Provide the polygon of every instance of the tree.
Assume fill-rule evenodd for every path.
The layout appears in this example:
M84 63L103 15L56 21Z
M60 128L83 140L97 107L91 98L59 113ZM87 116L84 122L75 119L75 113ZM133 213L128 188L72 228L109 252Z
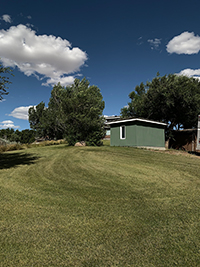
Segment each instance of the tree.
M10 71L12 70L8 67L3 67L1 63L0 65L0 102L3 98L3 95L7 95L8 93L7 88L8 90L8 85L12 83L9 81L9 77L8 77L4 74L12 72Z
M146 90L145 86L142 82L139 87L138 84L135 89L135 91L132 91L129 95L130 100L132 101L127 104L129 105L121 109L121 114L123 118L127 117L142 116L143 98L144 94L145 96Z
M40 137L54 139L60 139L64 136L63 135L60 129L56 124L56 120L57 120L56 116L57 112L55 106L55 109L46 108L44 102L40 102L36 107L31 107L28 112L29 114L29 121L31 129L35 130L36 136L36 137Z
M44 118L45 108L45 104L46 103L42 102L35 107L31 107L28 112L29 114L29 118L30 128L31 128L36 131L38 137L43 136L45 136L47 134L46 130L44 126Z
M70 145L74 145L77 141L86 141L90 145L101 145L102 141L100 140L105 136L104 125L104 120L102 114L105 105L99 88L95 85L90 86L89 81L84 78L80 81L79 79L75 79L74 83L70 86L64 87L59 83L55 85L51 93L51 96L48 105L46 109L41 105L42 113L41 115L35 108L29 108L29 116L30 128L35 129L42 128L43 134L45 133L52 137L64 136Z
M11 128L6 128L8 129L4 129L0 130L0 138L7 140L11 142L27 143L31 143L35 141L35 131L27 129L21 131L17 130L15 132L15 130Z
M1 129L0 132L0 138L2 138L6 140L10 140L11 137L14 132L14 129L10 128L5 128L7 129Z
M200 81L197 79L184 76L179 76L172 74L166 76L160 77L158 73L157 76L150 82L136 86L135 90L129 94L131 101L128 106L121 109L121 115L124 117L136 116L163 122L168 124L166 133L169 137L173 129L178 129L195 128L197 125L197 117L200 112Z
M20 136L20 143L25 143L25 144L29 143L29 144L34 142L35 140L35 131L27 129L23 130L22 129Z

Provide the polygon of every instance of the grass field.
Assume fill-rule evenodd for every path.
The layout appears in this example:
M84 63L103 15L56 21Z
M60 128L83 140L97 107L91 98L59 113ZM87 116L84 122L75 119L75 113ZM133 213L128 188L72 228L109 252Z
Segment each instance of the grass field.
M64 145L33 148L0 154L0 266L81 266L85 267L96 266L145 266L149 267L182 266L200 266L200 158L194 156L151 151L139 149L102 146L104 147L68 147Z

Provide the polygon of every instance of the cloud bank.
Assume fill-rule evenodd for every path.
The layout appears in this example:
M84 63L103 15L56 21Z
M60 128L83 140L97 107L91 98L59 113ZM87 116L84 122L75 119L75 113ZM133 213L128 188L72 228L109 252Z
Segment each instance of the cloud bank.
M74 75L69 76L80 70L80 67L84 65L88 54L77 47L72 48L69 41L52 35L37 35L35 31L24 25L20 24L20 25L11 27L7 30L0 30L0 55L3 65L7 67L16 67L27 76L34 75L39 79L47 78L46 82L41 83L46 86L53 85L59 81L64 85L73 83L74 79Z
M28 112L29 108L33 106L33 105L29 106L24 106L15 108L15 109L8 115L13 117L16 118L26 120L28 120Z
M197 54L200 50L200 36L194 36L196 35L192 32L188 32L186 31L179 35L174 37L172 40L171 39L167 45L167 51L168 53L185 54L191 55L192 54Z
M19 126L15 126L13 121L9 120L4 121L0 122L0 128L4 129L11 128L16 129L21 127Z

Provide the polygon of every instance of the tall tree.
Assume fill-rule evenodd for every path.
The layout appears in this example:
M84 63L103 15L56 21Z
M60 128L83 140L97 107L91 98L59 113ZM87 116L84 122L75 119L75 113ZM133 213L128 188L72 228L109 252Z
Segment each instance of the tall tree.
M99 88L95 85L90 86L89 81L84 78L80 81L79 79L75 79L74 83L70 86L64 87L59 83L55 85L52 91L48 106L48 108L44 109L41 115L36 115L37 111L33 108L29 109L29 120L31 128L35 127L35 129L42 125L42 129L46 131L50 135L60 136L60 135L64 136L70 145L74 145L78 141L85 141L91 145L101 145L102 141L100 140L105 136L104 127L104 120L102 114L105 105Z
M131 100L132 101L127 104L129 105L121 109L121 113L122 117L127 117L142 116L143 112L143 107L142 109L143 103L143 98L146 92L146 88L144 84L145 83L141 83L138 87L138 85L136 86L134 91L132 91L129 95L129 97Z
M0 102L3 98L3 95L7 95L8 93L7 88L8 90L8 85L12 83L9 81L9 77L7 76L6 75L6 74L11 73L11 75L14 75L10 72L13 71L8 67L3 67L1 63L0 64Z
M169 135L173 129L193 128L197 126L197 117L200 112L200 81L196 79L183 76L179 76L172 74L165 76L160 77L158 73L157 76L150 82L148 82L144 85L137 86L134 91L129 94L131 101L128 106L121 109L121 115L124 117L136 116L145 118L164 122L168 124L166 133Z
M35 108L34 106L30 108L28 112L29 114L29 118L30 128L31 128L36 131L38 137L45 136L46 136L47 132L46 133L46 128L44 126L44 118L45 108L45 104L44 102L40 102Z

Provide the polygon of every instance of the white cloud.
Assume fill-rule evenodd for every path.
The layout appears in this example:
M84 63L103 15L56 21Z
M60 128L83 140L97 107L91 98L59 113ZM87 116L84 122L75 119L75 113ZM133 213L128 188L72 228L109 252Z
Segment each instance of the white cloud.
M2 14L1 20L5 20L3 21L10 23L12 22L11 18L8 14L4 14L3 16Z
M151 49L158 49L160 44L161 44L161 41L162 39L155 38L154 40L152 39L146 40L150 43Z
M0 128L4 129L11 128L16 128L16 129L21 127L19 126L15 126L13 121L9 120L4 121L0 122Z
M200 69L188 69L190 68L182 70L180 73L176 74L178 75L182 75L184 76L196 78L200 80Z
M29 23L28 23L25 25L29 28L34 27L34 25Z
M142 36L138 38L137 41L137 45L142 45L143 43L143 37Z
M175 37L171 40L169 42L167 45L167 52L172 53L182 54L186 54L190 55L193 54L197 54L200 50L200 36L195 36L193 32L183 32L183 33Z
M28 120L28 112L29 108L33 106L33 105L29 106L24 106L16 108L8 115L11 116L15 118L26 120Z
M43 85L52 85L58 81L62 82L63 86L74 82L74 76L66 76L72 74L80 70L80 67L84 65L88 54L77 47L71 48L71 45L69 41L52 35L36 35L35 31L24 25L20 24L20 25L11 27L7 30L0 30L0 56L4 66L17 67L27 76L34 75L39 79L47 78L47 81Z
M64 86L70 84L72 84L74 81L75 77L73 76L68 76L66 77L58 77L47 79L46 83L42 83L42 85L47 86L51 84L52 85L57 84L59 81L61 85Z

